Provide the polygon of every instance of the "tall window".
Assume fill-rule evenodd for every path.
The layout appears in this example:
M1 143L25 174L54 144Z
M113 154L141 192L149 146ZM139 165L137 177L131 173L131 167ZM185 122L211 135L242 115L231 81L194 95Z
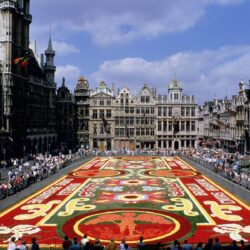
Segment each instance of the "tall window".
M111 118L112 114L112 111L110 110L106 110L106 116L107 118Z
M158 116L162 116L162 107L158 107Z
M99 116L100 118L104 117L104 110L100 110L99 112Z
M97 110L93 110L93 119L97 119Z
M167 121L164 121L163 124L163 131L166 132L167 130Z
M195 107L191 107L191 116L194 117L195 117Z
M136 128L136 135L139 136L140 136L140 129L138 128Z
M104 127L102 123L100 126L100 134L104 134Z
M186 131L190 131L190 121L186 121Z
M101 99L100 102L100 106L104 106L104 99Z
M95 124L93 124L93 134L97 134L97 125Z
M172 131L172 121L169 121L168 127L168 131Z
M128 114L129 112L129 107L127 105L125 108L125 113Z
M145 129L143 128L141 128L141 135L144 136L145 134Z
M185 116L185 107L181 107L181 116Z
M163 116L167 116L167 107L163 107Z
M195 121L191 121L191 131L195 131Z
M158 131L161 131L162 129L162 122L160 121L158 121Z
M170 116L171 118L172 114L172 107L169 107L168 112L168 116Z
M184 131L185 129L185 121L181 121L181 131Z

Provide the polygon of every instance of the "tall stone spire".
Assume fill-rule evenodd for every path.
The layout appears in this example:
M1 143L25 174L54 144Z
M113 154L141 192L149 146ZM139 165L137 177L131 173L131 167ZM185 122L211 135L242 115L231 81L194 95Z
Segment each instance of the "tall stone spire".
M53 84L55 80L55 74L56 68L54 64L55 50L54 52L52 44L51 33L49 39L48 43L48 47L46 51L45 49L46 62L44 66L44 71L46 75L46 77L51 84Z

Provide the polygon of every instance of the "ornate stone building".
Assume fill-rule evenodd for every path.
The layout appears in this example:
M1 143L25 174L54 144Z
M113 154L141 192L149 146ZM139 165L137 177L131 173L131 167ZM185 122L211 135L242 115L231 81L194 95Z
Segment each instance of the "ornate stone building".
M229 152L234 152L238 151L242 154L249 154L250 148L249 135L250 123L249 119L250 117L249 113L250 111L249 106L250 94L249 96L250 90L245 88L246 84L240 81L239 86L239 90L237 95L233 95L231 99L226 98L219 100L216 98L212 101L206 101L202 107L201 106L200 115L203 119L200 125L203 129L203 133L199 135L200 140L204 146L212 147L216 147L223 148Z
M56 143L56 128L55 105L55 99L56 85L54 79L55 68L54 61L55 52L52 47L51 39L50 38L48 48L45 52L47 62L39 64L32 50L29 49L29 29L32 19L30 12L30 0L17 1L11 0L2 0L0 3L0 44L1 86L1 125L2 135L7 134L10 139L1 143L1 147L8 150L9 155L22 155L29 152L35 153L47 151L49 143L54 148ZM27 63L14 65L13 61L17 58L23 58L28 60Z
M113 92L102 80L95 90L90 92L90 102L89 117L90 115L89 124L89 145L90 149L109 150L114 149L114 118L113 114L114 110L114 101L115 97Z
M190 96L182 94L182 87L180 82L175 79L171 81L168 87L168 95L159 95L156 105L157 109L156 114L156 134L157 148L165 148L176 149L187 148L192 147L193 148L197 146L197 142L198 122L198 106L194 96Z
M154 89L150 89L145 83L144 85L139 93L139 95L135 97L135 130L136 128L135 134L135 138L136 148L145 148L152 149L156 148L156 137L155 133L156 129L156 115L155 111L156 107L156 90Z
M74 94L76 107L76 114L77 116L76 125L77 141L78 147L87 148L89 148L89 106L90 102L89 101L90 93L88 80L83 77L80 77L77 84Z
M57 92L56 105L56 114L57 126L58 144L62 150L63 151L67 152L67 149L75 149L76 145L76 131L75 120L76 122L75 105L74 98L65 84L65 78L63 78L62 83L62 85L58 88Z
M115 123L114 149L117 150L121 149L126 148L134 149L135 147L136 138L135 131L135 123L136 119L135 110L136 110L135 105L135 101L134 97L130 94L130 92L128 88L121 88L123 89L119 90L114 102L114 112L113 112Z

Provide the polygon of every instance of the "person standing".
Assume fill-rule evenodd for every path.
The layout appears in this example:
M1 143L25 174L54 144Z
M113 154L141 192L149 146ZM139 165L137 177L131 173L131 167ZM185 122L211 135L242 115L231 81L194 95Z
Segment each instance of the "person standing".
M137 244L137 248L139 249L143 249L143 248L145 244L144 243L144 239L141 235Z
M115 250L116 248L115 240L113 239L112 238L106 248L106 250Z
M125 246L126 242L125 239L122 239L120 245L120 250L125 250Z
M15 250L16 248L15 237L12 237L8 244L8 246L7 250Z
M219 238L215 238L215 242L212 248L212 250L222 250L222 246L219 241Z
M32 238L31 244L32 242L31 246L31 250L40 250L40 247L36 240L36 238Z
M182 248L184 250L192 250L192 245L187 242L189 241L185 240Z
M84 234L84 236L80 243L81 243L82 248L84 249L84 247L85 247L87 242L89 242L89 240L87 234Z
M71 246L71 250L81 250L81 247L79 243L77 238L75 237L73 240L73 242Z
M63 250L70 250L72 243L69 239L69 238L66 234L62 243L62 246Z

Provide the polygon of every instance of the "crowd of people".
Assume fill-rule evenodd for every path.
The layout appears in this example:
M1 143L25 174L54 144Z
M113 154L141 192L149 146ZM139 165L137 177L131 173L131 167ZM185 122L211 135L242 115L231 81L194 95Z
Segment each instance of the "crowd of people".
M96 149L92 151L81 149L74 154L70 153L66 155L61 153L55 156L42 154L30 156L28 160L24 161L23 159L11 159L9 165L10 166L1 166L8 169L8 179L3 182L0 182L0 199L4 199L8 196L12 195L36 182L41 180L55 173L66 166L69 161L75 160L87 155L100 156L131 155L148 155L155 156L153 155L168 156L181 155L197 162L204 167L208 167L213 171L247 189L250 189L250 171L241 167L241 161L243 156L238 153L228 153L220 149L199 148L199 149L174 150L164 149L152 150L148 149L146 150L138 149L134 150L126 149L122 149L118 151L102 151Z
M126 240L122 239L120 243L116 243L115 239L110 239L109 243L103 244L99 239L95 239L95 241L91 242L86 234L85 234L83 238L79 240L76 236L71 240L66 234L62 241L61 248L63 250L133 250L182 250L250 250L250 244L242 240L238 242L234 240L229 244L222 244L219 238L209 238L206 243L200 242L193 244L189 243L187 239L182 243L176 240L169 244L163 244L159 242L155 244L149 244L145 242L142 236L138 239L137 243L130 247ZM7 250L40 250L40 247L36 239L37 238L32 238L30 244L28 244L21 238L15 239L17 238L13 237L9 241Z
M34 183L42 180L55 173L66 166L69 161L75 160L80 157L80 151L76 154L70 154L72 153L66 155L61 153L55 156L41 154L30 156L26 160L14 158L9 160L9 166L3 166L7 172L7 179L6 179L0 183L0 199L3 199L20 191Z
M236 183L247 189L250 189L250 172L249 168L242 168L242 164L245 158L237 152L235 153L228 153L221 149L199 148L201 149L194 149L184 150L180 153L190 159L195 161L204 167L206 167L235 183Z

